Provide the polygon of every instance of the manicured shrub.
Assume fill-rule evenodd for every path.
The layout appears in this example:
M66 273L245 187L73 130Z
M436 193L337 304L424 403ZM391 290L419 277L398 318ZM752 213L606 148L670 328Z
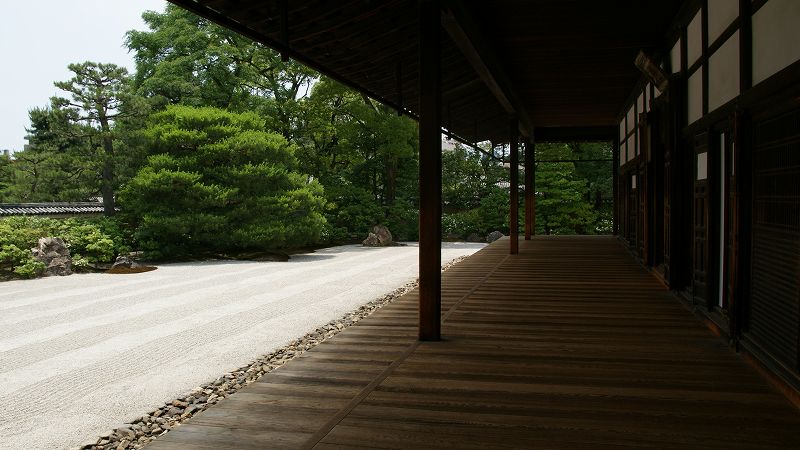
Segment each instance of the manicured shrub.
M150 257L161 258L240 250L266 250L306 245L317 242L325 224L323 213L324 201L322 187L318 182L296 171L295 148L279 135L263 131L264 121L255 114L236 114L214 108L195 108L183 106L170 106L164 111L153 115L146 133L151 151L148 162L128 184L122 192L119 202L125 214L135 226L135 238Z

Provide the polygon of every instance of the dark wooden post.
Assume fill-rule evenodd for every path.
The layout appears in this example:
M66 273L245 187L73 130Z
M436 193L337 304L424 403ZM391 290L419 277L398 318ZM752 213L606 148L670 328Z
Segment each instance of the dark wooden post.
M535 143L532 131L531 136L525 147L525 235L525 240L530 240L531 236L535 234L535 185L534 181L535 173Z
M519 189L518 183L519 161L519 143L518 120L514 116L510 121L509 137L510 143L510 207L509 222L510 244L510 254L517 254L519 250L518 238L519 236L518 223L519 201L518 197Z
M419 340L440 340L441 316L441 119L441 12L439 0L421 0L419 15L420 23L420 61L419 78L420 82L419 117L419 189L420 193L419 238Z
M612 177L613 203L614 207L613 211L612 226L612 232L615 236L620 234L620 224L622 207L624 199L621 196L619 188L619 169L620 163L619 159L620 155L620 142L618 137L614 139L612 146Z

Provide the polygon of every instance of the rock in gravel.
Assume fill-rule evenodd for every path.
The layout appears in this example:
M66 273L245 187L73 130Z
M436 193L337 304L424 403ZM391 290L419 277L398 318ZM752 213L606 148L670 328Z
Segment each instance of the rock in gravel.
M366 239L362 243L362 245L376 247L389 246L393 245L393 238L391 233L387 227L379 225L376 225L368 235Z
M489 233L486 238L486 242L491 243L505 236L502 232L498 231L494 231L490 233Z
M127 256L121 255L116 258L116 259L112 266L112 269L117 268L137 268L141 266L133 259Z
M37 247L31 249L33 256L45 265L44 276L63 276L72 274L72 261L69 249L61 238L55 237L43 237L38 240Z

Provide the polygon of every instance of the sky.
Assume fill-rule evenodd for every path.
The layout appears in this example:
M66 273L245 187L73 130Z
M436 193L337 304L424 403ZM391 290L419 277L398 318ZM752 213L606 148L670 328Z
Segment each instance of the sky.
M62 95L52 82L68 80L71 76L67 64L88 61L118 64L133 71L134 67L132 56L123 45L125 32L132 29L146 30L140 14L147 10L163 11L166 1L160 0L0 0L0 149L21 150L25 143L26 128L29 124L28 111L34 107L48 106L51 95Z

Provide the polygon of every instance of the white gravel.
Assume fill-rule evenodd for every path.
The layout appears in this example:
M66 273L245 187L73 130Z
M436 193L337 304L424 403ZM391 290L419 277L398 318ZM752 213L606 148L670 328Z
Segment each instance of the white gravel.
M418 267L418 249L415 243L404 247L372 248L344 245L294 257L288 262L206 262L162 265L155 271L132 275L88 274L0 283L0 449L72 449L129 421L198 386L242 365L416 278ZM443 243L442 263L479 250L485 244Z

